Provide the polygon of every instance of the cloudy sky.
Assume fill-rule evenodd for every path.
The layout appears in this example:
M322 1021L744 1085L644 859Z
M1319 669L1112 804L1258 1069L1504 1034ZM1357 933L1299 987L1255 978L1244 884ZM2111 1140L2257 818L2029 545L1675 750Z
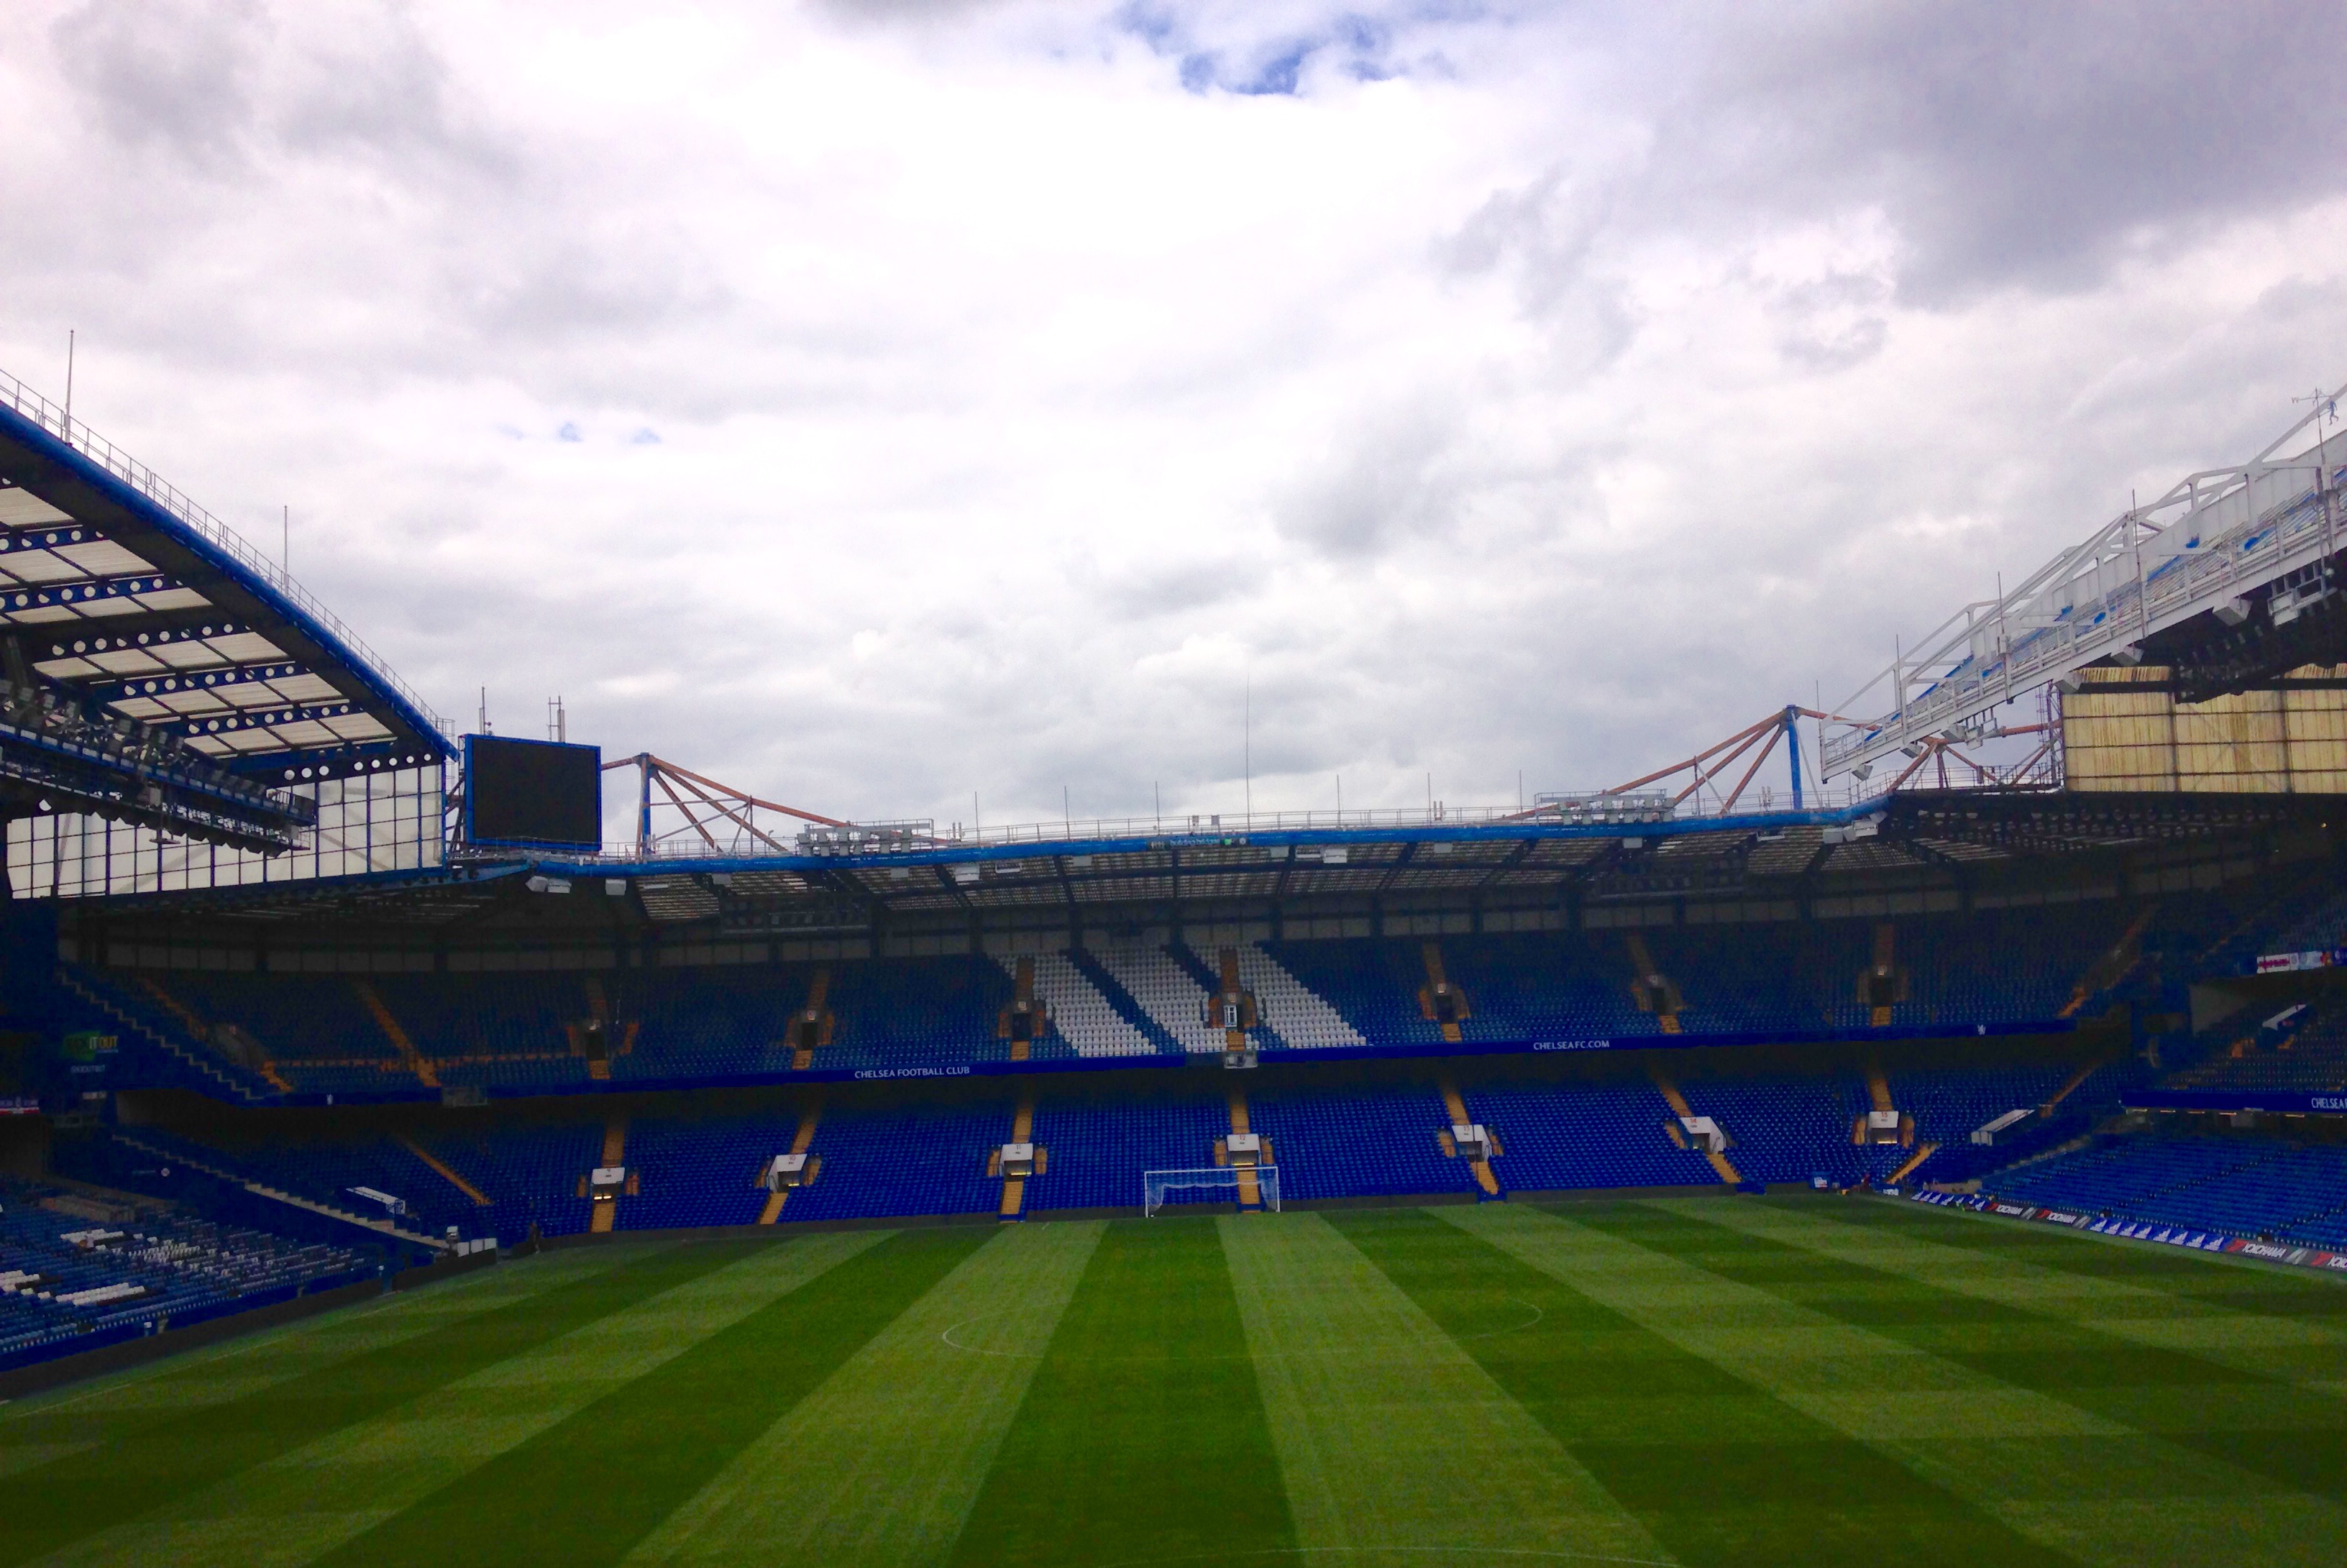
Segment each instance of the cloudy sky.
M2293 419L2290 397L2347 377L2347 169L2324 140L2347 43L2332 5L1971 5L1082 4L64 4L15 0L0 53L0 367L56 396L77 330L76 412L272 550L290 504L292 568L446 714L539 734L550 694L609 755L651 750L764 794L846 815L1036 816L1237 809L1249 690L1257 808L1420 803L1512 803L1517 791L1618 784L1790 701L1845 695L1910 637L2189 469L2244 458Z

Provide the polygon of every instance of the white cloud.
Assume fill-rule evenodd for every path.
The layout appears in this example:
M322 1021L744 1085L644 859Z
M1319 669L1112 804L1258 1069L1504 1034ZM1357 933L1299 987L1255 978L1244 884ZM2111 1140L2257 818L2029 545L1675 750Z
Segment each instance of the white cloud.
M106 7L39 6L0 40L0 365L55 390L68 325L83 333L77 411L260 538L291 502L295 569L446 711L469 716L481 683L505 728L528 731L551 692L613 754L650 749L762 794L844 815L1014 817L1102 811L1235 807L1243 689L1253 683L1257 804L1368 804L1512 799L1518 767L1535 787L1615 783L1814 690L1833 699L1912 632L2181 472L2261 445L2347 326L2338 179L2267 158L2251 113L2229 185L2208 102L2256 86L2211 76L2173 124L2141 120L2123 190L2069 201L2128 155L2020 68L1962 72L1986 46L1941 17L1900 32L1821 6L1791 15L1762 50L1737 10L1504 11L1437 18L1317 7L908 5L644 8L251 4L168 7L134 30ZM1903 73L2019 103L2042 146L1958 131L1887 88ZM2140 78L2177 87L2160 50L2069 31L2054 41L2104 100Z

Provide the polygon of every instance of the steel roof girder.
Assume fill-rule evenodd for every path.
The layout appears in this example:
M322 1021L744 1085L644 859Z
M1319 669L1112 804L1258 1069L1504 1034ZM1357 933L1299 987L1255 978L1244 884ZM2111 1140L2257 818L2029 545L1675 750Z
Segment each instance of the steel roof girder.
M56 580L37 585L28 584L0 588L0 611L15 612L143 596L191 589L189 583L165 573L150 571L142 573Z
M205 692L274 681L310 677L324 681L323 676L303 665L280 658L246 664L229 663L200 670L135 676L108 681L79 682L80 689L92 698L108 703L146 698L159 699L180 693Z
M76 519L63 522L0 526L0 555L33 550L62 549L114 541L102 530Z
M163 718L147 722L153 727L192 738L199 736L278 727L367 712L355 702L343 700L327 702L274 704L225 714L183 719Z
M54 771L78 771L135 791L151 786L213 800L236 812L287 816L303 822L314 820L315 805L298 802L199 760L150 761L0 721L0 751L21 768L28 758L47 758Z
M18 487L77 520L99 528L178 584L203 590L238 620L261 620L271 641L313 668L346 671L364 694L356 699L389 730L410 733L423 745L447 755L446 726L353 631L246 541L157 477L77 424L70 444L56 411L13 378L0 374L0 464Z
M234 636L261 634L250 621L224 614L219 607L208 605L160 610L140 608L130 612L84 621L24 623L9 628L17 635L48 639L50 658L86 656L89 652L143 651ZM70 644L84 642L90 646L77 651ZM271 658L282 661L286 655L278 652Z
M435 765L443 760L397 737L322 746L299 747L278 751L231 754L211 759L215 766L241 777L264 778L281 788L285 774L292 774L296 783L306 767L324 777L346 777ZM386 765L380 768L369 765L379 762Z

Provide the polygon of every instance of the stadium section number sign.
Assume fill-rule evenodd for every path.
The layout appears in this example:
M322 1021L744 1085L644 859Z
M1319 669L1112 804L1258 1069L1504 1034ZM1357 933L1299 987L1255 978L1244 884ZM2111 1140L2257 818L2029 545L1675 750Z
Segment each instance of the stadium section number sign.
M599 747L486 735L464 737L466 837L475 845L596 851L601 845L600 755Z

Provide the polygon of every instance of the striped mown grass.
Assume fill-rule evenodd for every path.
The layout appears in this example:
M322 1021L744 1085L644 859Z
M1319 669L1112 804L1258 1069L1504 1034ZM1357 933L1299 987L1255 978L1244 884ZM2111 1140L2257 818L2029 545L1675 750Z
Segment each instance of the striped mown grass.
M692 1243L634 1242L551 1254L0 1409L0 1563L860 1563L1098 1567L1185 1562L1389 1568L1450 1562L2052 1563L2337 1563L2347 1534L2347 1290L2342 1282L1911 1205L1834 1198L1701 1197L907 1230Z

